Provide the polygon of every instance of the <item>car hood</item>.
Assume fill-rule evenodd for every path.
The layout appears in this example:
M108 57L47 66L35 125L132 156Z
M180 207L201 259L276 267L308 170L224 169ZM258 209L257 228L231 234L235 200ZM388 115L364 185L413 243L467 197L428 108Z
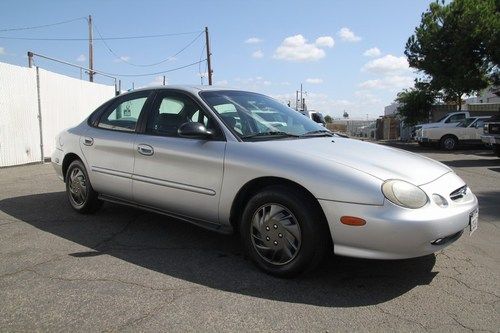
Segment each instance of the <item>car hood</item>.
M292 140L277 140L258 142L271 148L297 155L307 163L307 157L323 159L329 162L343 165L363 172L384 181L388 179L401 179L417 185L421 185L430 182L451 171L451 169L445 165L429 158L402 150L382 145L365 142L353 139L338 137L322 137Z
M443 127L443 123L438 122L436 123L429 123L420 125L422 129L426 129L433 128Z

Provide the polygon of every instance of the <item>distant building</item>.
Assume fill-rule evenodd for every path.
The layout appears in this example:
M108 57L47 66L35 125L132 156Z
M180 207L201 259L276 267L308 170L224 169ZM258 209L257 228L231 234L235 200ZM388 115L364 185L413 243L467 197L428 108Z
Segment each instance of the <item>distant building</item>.
M399 103L397 103L393 102L393 103L389 105L384 108L384 116L388 116L393 115L395 114L399 105Z
M479 93L476 97L472 97L465 100L465 104L472 104L493 103L500 103L500 87L496 86L493 87L493 86L486 89Z

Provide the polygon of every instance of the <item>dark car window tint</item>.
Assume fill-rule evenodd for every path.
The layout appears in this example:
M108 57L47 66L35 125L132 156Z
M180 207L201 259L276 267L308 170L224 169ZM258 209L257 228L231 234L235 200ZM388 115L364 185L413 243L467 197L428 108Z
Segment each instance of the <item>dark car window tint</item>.
M127 99L112 107L103 114L98 125L98 127L107 129L134 132L142 109L147 99L147 96L139 96L136 98Z

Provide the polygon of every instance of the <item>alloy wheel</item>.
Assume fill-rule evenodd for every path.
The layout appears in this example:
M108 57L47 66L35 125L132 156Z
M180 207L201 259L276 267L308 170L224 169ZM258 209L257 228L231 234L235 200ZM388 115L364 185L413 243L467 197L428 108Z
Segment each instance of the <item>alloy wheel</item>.
M280 204L265 204L255 211L251 224L251 237L253 246L259 256L269 263L276 265L283 265L289 263L298 255L302 241L300 226L297 220L290 210Z
M81 206L86 202L87 194L87 186L86 177L83 171L80 168L76 167L71 170L69 178L69 183L68 185L71 199L76 206Z

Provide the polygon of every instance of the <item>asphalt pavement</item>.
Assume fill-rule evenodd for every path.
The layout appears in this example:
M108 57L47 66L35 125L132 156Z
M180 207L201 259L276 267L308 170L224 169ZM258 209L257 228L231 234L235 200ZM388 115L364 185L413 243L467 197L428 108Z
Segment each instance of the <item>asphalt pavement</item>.
M478 197L480 205L479 229L471 236L465 234L451 246L434 255L409 260L385 261L351 259L331 256L319 270L298 278L287 280L271 277L257 270L243 254L237 237L222 235L162 216L127 207L106 203L96 215L80 215L71 210L65 196L63 183L58 180L49 163L0 169L0 331L173 331L215 332L230 331L399 331L500 332L500 160L491 151L470 149L447 153L431 149L423 149L413 144L396 144L400 147L446 163L462 177Z

